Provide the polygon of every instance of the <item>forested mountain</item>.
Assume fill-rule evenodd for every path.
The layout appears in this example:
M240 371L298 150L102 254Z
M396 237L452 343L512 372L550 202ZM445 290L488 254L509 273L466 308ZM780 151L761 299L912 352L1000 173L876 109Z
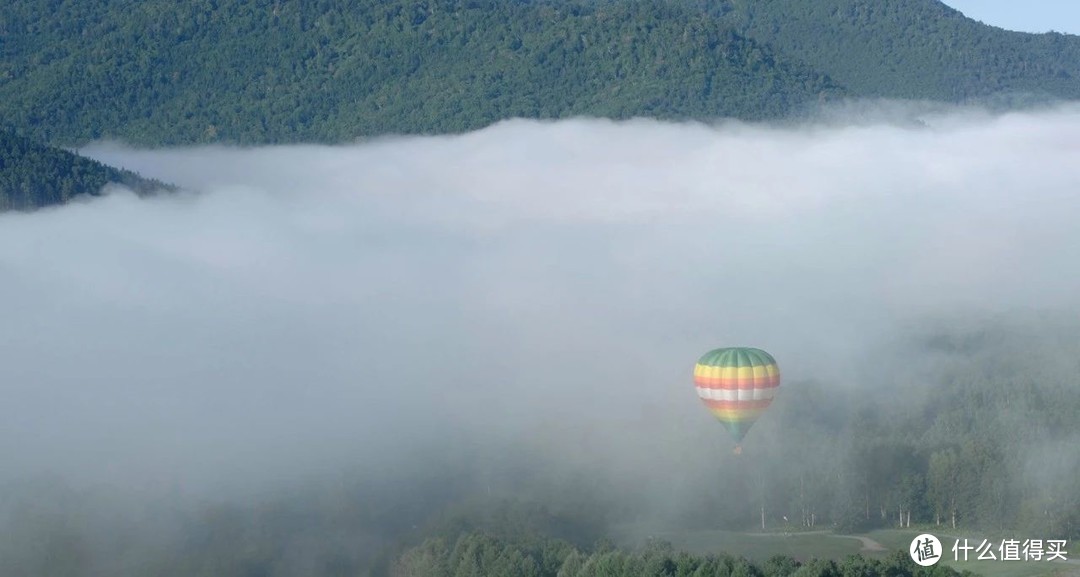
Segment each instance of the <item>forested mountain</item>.
M346 140L377 133L465 132L508 117L557 118L572 116L763 119L797 112L824 99L841 95L944 100L1080 96L1080 38L1057 34L1036 35L1004 31L975 22L935 0L766 0L721 2L637 0L599 2L488 0L249 1L56 3L39 0L15 0L0 17L0 123L53 144L68 145L110 136L145 145L209 142L257 143Z
M467 131L510 117L555 118L574 116L687 118L726 116L762 118L778 115L839 92L831 80L793 59L781 57L705 12L657 0L638 0L602 6L585 3L536 3L508 0L268 1L60 3L19 0L5 8L0 27L4 35L0 72L0 121L52 143L75 144L108 136L146 145L219 141L249 143L346 140L370 134Z
M1080 37L1055 33L1033 34L1009 31L984 25L935 0L823 0L811 2L799 0L732 1L722 12L745 34L784 53L797 56L848 89L852 95L879 97L921 99L946 101L983 100L993 97L1012 99L1080 98Z
M22 210L62 203L80 195L99 195L107 184L112 183L123 185L140 194L145 194L157 190L175 190L170 186L157 181L145 179L132 172L109 167L98 162L61 149L41 145L7 131L0 130L0 210Z

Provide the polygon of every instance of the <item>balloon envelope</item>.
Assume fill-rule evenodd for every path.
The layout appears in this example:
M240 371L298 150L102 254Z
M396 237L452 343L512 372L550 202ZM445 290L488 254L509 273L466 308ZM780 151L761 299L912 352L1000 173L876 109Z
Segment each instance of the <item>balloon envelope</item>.
M729 431L736 442L740 442L757 419L771 404L780 382L780 373L775 359L767 352L757 348L736 347L712 350L701 357L695 366L694 379L698 396L710 411Z

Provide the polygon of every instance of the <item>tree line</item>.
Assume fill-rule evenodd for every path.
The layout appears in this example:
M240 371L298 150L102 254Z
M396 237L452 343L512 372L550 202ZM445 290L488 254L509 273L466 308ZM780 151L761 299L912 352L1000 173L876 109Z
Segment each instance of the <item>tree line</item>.
M786 556L775 556L759 564L731 555L697 555L675 551L668 542L656 541L637 551L620 550L602 545L591 550L583 551L563 541L540 539L515 542L479 533L468 533L453 539L435 538L405 552L394 564L389 574L393 577L472 577L495 576L547 577L945 577L968 575L943 565L923 568L914 563L903 550L879 560L855 555L840 561L814 559L803 563Z

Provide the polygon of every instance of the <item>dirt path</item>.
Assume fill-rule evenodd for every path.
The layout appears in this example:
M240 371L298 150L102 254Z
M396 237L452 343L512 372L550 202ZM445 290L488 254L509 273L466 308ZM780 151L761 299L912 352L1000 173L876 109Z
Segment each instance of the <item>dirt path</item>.
M754 537L787 537L809 535L818 535L830 533L832 531L826 530L815 530L813 531L802 531L780 532L756 533L744 533L744 535Z
M872 552L886 551L887 549L880 543L868 537L852 535L840 535L832 534L833 537L856 539L862 544L861 551ZM827 530L817 530L812 531L785 533L747 533L748 536L761 537L785 537L809 535L819 535L832 533Z
M886 549L882 544L868 537L851 535L832 535L836 537L856 539L862 543L862 547L861 551L873 552L880 551L885 551Z

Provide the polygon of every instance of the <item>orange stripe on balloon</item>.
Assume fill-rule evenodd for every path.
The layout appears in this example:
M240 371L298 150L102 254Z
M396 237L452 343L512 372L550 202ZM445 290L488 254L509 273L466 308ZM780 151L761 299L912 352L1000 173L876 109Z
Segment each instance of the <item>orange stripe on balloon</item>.
M738 400L728 401L722 400L702 399L702 402L711 409L726 410L744 410L763 409L768 407L771 403L773 399L747 400Z
M703 388L733 390L751 389L772 388L779 386L779 374L769 377L731 378L719 378L699 376L695 376L694 380L695 384Z

